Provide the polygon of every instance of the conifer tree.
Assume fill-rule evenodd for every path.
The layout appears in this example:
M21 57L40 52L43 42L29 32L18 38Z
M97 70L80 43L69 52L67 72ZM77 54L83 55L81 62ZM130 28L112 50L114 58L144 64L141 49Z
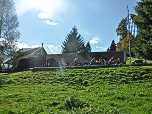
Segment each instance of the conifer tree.
M86 45L86 53L89 52L91 52L91 47L89 41Z
M108 46L107 52L111 51L110 50Z
M110 47L110 51L116 51L116 45L114 40L113 39Z
M67 36L64 42L63 41L61 46L62 48L62 53L82 53L86 50L85 49L84 43L85 44L83 40L85 39L79 34L78 33L75 25L72 29L72 30Z

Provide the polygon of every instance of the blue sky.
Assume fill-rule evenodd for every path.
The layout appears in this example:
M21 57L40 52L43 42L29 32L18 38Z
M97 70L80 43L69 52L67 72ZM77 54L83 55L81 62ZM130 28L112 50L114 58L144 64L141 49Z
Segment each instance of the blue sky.
M61 46L66 37L70 32L75 25L78 30L78 33L82 35L84 39L85 45L89 41L91 45L92 52L101 52L106 51L108 47L110 47L113 38L117 44L120 37L116 33L116 29L121 20L127 16L127 4L129 8L129 12L135 14L134 8L137 3L135 2L140 2L140 0L14 0L16 11L18 16L19 26L18 30L20 31L21 35L20 39L18 40L18 44L19 48L32 47L37 47L44 43L44 47L48 54L60 54L62 50Z

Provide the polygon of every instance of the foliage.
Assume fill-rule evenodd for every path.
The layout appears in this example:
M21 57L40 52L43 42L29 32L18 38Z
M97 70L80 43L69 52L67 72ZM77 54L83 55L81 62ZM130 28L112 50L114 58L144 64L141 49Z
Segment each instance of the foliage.
M65 98L66 103L65 104L65 108L66 106L67 110L71 110L73 107L73 109L76 108L85 108L83 107L88 106L88 103L84 102L86 101L80 100L80 99L77 94L75 94L69 97L70 98Z
M0 95L0 113L19 113L23 114L38 113L70 113L83 114L90 113L88 114L105 113L140 113L152 113L152 101L151 97L152 93L151 89L152 87L152 66L140 66L142 67L134 66L129 67L108 68L86 69L66 69L61 72L60 70L52 71L39 71L35 72L29 71L19 72L10 74L4 73L0 73L1 84Z
M110 47L110 50L108 47L107 52L110 51L116 51L116 45L114 40L113 39Z
M89 41L87 44L85 48L85 44L83 40L85 39L79 34L78 33L75 25L73 29L72 27L72 30L67 36L64 42L63 41L61 48L62 46L62 53L78 53L91 52L91 47L89 43Z
M91 47L89 42L87 43L85 49L86 47L85 51L86 53L91 52Z
M120 39L118 43L117 42L116 50L121 51L127 51L125 52L129 53L129 34L126 28L126 18L128 17L124 18L123 18L119 24L117 30L116 28L117 36L120 36ZM133 51L134 46L133 48L133 46L134 40L137 40L133 38L135 37L130 33L130 45L131 49L130 47L131 51L132 53ZM130 14L132 19L133 19L134 22L135 18L137 18L137 16L133 14Z
M127 34L126 23L126 19L128 17L123 18L119 24L117 30L116 28L117 36L119 36L123 39L122 40L127 37L128 32ZM134 22L134 17L137 15L131 14L130 15Z
M122 51L121 47L122 45L122 38L120 38L119 41L116 46L116 51Z
M110 51L116 51L116 45L114 40L113 39L110 47Z
M127 52L128 54L129 52L129 34L128 34L127 34L126 38L123 39L121 47L122 50ZM133 44L134 40L135 40L132 34L130 34L130 47L132 53L133 51L133 47L134 49ZM128 33L128 30L127 32Z
M111 51L110 50L108 46L107 52Z
M152 60L145 60L144 58L140 58L142 61L143 59L143 63L145 61L147 63L151 64L152 62ZM126 64L130 64L130 57L127 57L126 60ZM131 57L131 61L137 60L137 57Z
M1 61L3 61L7 59L9 58L7 57L12 57L14 53L17 48L16 46L16 44L17 46L16 41L19 39L20 35L19 31L17 30L18 24L19 26L18 19L17 14L16 14L13 0L1 0L0 3L0 55Z
M138 15L136 19L135 20L135 24L136 22L138 29L139 27L139 32L134 44L135 48L134 47L134 51L137 56L141 56L145 58L145 59L149 59L152 60L152 32L152 1L150 0L141 0L141 2L137 2L137 4L134 8L135 11Z

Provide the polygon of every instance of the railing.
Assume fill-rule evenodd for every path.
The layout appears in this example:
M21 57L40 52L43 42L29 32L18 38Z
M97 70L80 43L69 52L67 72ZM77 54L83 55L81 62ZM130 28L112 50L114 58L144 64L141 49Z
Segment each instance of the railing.
M1 70L1 73L9 73L11 70L11 68L5 68Z

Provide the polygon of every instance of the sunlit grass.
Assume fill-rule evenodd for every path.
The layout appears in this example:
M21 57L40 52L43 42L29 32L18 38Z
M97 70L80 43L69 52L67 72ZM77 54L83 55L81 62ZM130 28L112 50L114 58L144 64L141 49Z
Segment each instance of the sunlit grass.
M147 62L145 63L152 63L152 60L146 60L142 58L139 58L142 60ZM130 64L130 57L127 57L126 60L126 64ZM138 59L137 58L137 57L131 57L131 62Z
M5 114L15 114L48 113L52 114L57 113L69 113L84 114L88 113L92 114L107 113L140 113L152 113L152 90L151 92L152 84L152 66L132 66L130 67L107 68L87 69L67 69L63 70L63 76L61 70L51 71L36 71L38 72L27 71L9 74L5 73L0 73L0 113Z

